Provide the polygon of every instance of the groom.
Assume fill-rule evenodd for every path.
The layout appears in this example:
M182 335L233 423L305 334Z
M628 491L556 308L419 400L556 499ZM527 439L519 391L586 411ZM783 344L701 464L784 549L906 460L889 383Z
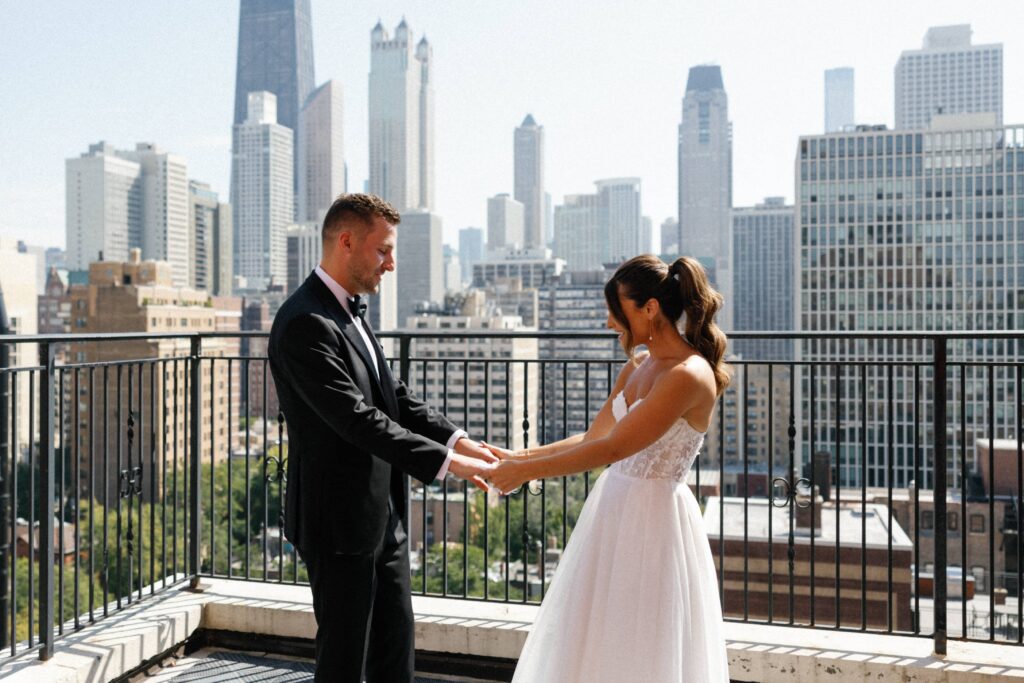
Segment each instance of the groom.
M285 532L308 568L316 622L316 681L412 683L414 651L407 527L407 474L425 483L443 479L448 471L487 489L481 478L495 458L442 415L432 410L392 375L381 348L365 318L365 295L376 292L384 274L395 269L394 252L399 214L390 204L372 194L342 194L327 212L322 225L323 261L281 307L271 329L268 356L290 436L285 507Z

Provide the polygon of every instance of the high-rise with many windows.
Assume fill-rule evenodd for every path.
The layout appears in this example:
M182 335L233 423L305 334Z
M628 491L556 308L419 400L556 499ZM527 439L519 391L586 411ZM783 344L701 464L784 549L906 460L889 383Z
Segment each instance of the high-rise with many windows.
M190 241L189 194L186 162L183 158L162 150L152 143L138 143L134 150L119 150L107 143L101 142L90 146L85 154L66 161L66 227L70 269L87 270L91 261L103 259L127 259L130 248L140 248L144 258L166 261L171 264L174 284L187 287L191 279L192 260L188 250Z
M921 49L903 51L895 68L895 125L897 129L928 127L932 117L938 114L991 113L996 114L996 125L1002 125L1003 95L1003 44L972 45L970 24L929 28Z
M300 140L300 110L315 86L310 1L306 0L241 0L240 4L234 114L233 125L243 124L248 116L248 96L250 92L266 91L276 95L278 106L278 123L292 130L296 141ZM293 168L293 192L297 190L301 172L296 158Z
M641 179L633 177L598 180L596 184L603 211L602 220L607 223L606 231L608 242L607 248L608 262L620 262L649 249L649 227L647 234L647 246L641 250L641 245L644 241L644 226L641 205Z
M995 331L1019 329L1024 305L1024 126L969 127L974 115L936 119L930 129L913 131L866 127L850 132L800 138L796 169L796 325L802 331ZM922 459L914 443L930 444L931 367L914 368L909 363L932 360L931 340L809 340L802 343L802 359L827 363L805 371L800 383L805 429L802 435L805 461L812 450L830 452L842 483L907 486L911 478L926 487L931 485L931 456ZM1014 411L999 403L988 420L988 391L1013 405L1019 398L1007 363L1018 362L1023 354L1018 342L994 339L949 341L948 465L956 485L973 464L977 439L1005 438L1014 431ZM990 367L968 367L963 361L996 363Z
M287 275L286 243L285 230L293 221L294 210L293 177L293 131L277 122L275 95L268 92L257 92L249 94L249 112L245 122L234 126L232 154L232 203L234 218L234 275L246 278L248 288L263 288L273 280L281 286L285 283Z
M783 197L768 197L764 202L753 207L737 207L732 211L733 261L735 266L733 316L733 330L738 331L788 331L793 329L793 205L786 205ZM792 342L788 340L737 340L732 341L731 351L749 359L788 359L792 357Z
M677 245L680 253L712 261L716 280L713 284L731 301L731 228L730 211L732 203L732 150L731 127L728 116L728 102L720 66L702 65L690 69L682 105L682 121L678 130L678 173L679 239ZM727 305L719 317L723 327L729 329L728 313L730 309Z
M233 222L230 204L220 202L217 193L212 191L208 184L192 180L189 184L191 226L189 240L189 250L192 260L192 279L190 286L195 289L204 290L215 296L228 296L232 293L233 273Z

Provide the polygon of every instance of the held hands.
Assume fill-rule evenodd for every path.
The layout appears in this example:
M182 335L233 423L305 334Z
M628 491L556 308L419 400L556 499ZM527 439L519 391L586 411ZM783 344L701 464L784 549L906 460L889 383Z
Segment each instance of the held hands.
M489 446L485 446L482 441L479 443L463 436L456 443L453 449L456 454L480 460L487 463L497 463L500 457L491 450Z
M530 479L523 466L528 458L528 451L514 451L483 442L477 442L465 437L458 440L453 449L455 453L448 470L456 476L471 482L483 490L489 490L488 483L502 493L507 495L516 491L522 484Z
M461 454L456 450L449 465L449 472L462 479L469 481L485 492L490 489L484 479L493 471L494 463L475 457Z
M480 444L491 453L495 456L497 460L516 459L525 459L528 455L528 450L524 451L514 451L491 444L485 441L481 441Z
M488 480L493 487L503 494L512 494L524 483L532 478L527 471L529 465L524 459L508 458L498 463L489 473Z
M464 436L456 442L453 449L455 453L449 466L449 471L456 476L471 482L479 488L485 491L490 490L483 478L493 469L494 463L498 462L498 458L480 444Z

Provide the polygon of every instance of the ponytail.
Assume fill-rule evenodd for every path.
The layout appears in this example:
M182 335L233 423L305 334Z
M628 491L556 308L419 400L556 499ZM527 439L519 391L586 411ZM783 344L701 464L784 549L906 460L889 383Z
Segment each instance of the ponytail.
M697 260L691 257L684 256L679 258L669 266L670 287L677 290L685 320L682 331L686 340L708 361L713 370L718 394L721 395L730 382L730 372L723 359L727 348L727 338L715 322L715 316L722 306L724 301L722 295L712 287L708 281L705 270Z

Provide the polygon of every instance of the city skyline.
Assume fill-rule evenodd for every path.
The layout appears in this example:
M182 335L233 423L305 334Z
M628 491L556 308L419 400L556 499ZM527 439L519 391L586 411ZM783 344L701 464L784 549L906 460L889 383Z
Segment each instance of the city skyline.
M586 191L593 177L639 176L644 181L645 211L658 225L675 207L674 132L688 68L711 61L727 73L735 154L734 204L753 204L764 196L793 197L792 170L798 136L818 132L822 115L822 71L838 63L853 66L858 74L858 123L893 123L893 70L902 51L917 48L930 26L971 23L976 43L1005 43L1005 74L1024 73L1024 61L1006 28L1023 9L1010 2L974 17L958 3L903 3L882 27L873 25L871 46L856 37L872 17L837 4L829 14L830 25L847 24L853 31L817 32L799 5L771 12L733 2L713 6L659 7L652 3L626 8L600 3L585 17L574 8L527 3L522 7L477 8L466 4L439 13L424 3L354 3L343 9L313 1L312 21L320 79L337 79L345 93L346 149L350 164L350 189L359 189L367 174L366 111L367 38L377 18L391 26L403 16L435 45L437 108L437 212L445 218L445 241L454 245L459 228L484 224L485 197L513 190L510 133L528 112L544 123L547 135L545 187L558 205L565 195ZM184 3L168 8L82 8L61 3L40 8L8 7L1 55L13 71L8 153L20 163L0 165L0 234L56 245L63 242L63 159L78 153L87 140L106 139L119 148L147 139L188 160L190 171L226 197L230 164L230 127L238 19L237 6ZM75 24L83 35L115 35L128 41L119 52L84 42L76 33L41 42L28 25ZM502 58L502 46L523 41L525 32L541 50L521 57L514 67ZM1022 117L1024 93L1008 89L1004 101L1004 121L1015 124ZM58 96L34 85L55 74L67 74L68 87ZM607 76L594 84L572 76L579 69L595 69ZM527 26L506 30L520 13L536 16ZM607 38L619 32L622 38L609 51ZM535 67L544 61L558 66L549 73ZM628 77L645 64L644 78ZM481 144L487 149L486 164L479 161ZM172 58L182 68L166 69ZM183 74L205 73L203 80ZM767 53L772 69L764 72Z

